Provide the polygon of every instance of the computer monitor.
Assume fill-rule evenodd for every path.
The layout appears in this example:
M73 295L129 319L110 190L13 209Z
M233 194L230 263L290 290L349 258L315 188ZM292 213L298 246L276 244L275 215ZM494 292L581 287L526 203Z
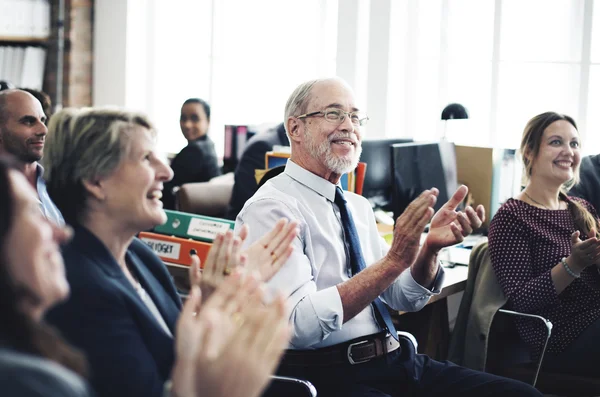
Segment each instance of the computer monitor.
M367 164L362 195L368 199L374 207L386 210L391 210L392 194L392 174L390 171L392 164L392 151L391 146L394 144L412 142L412 139L371 139L362 141L362 153L360 161Z
M455 148L453 142L441 141L432 143L418 143L396 144L392 146L392 155L394 184L392 205L395 219L400 216L410 202L414 200L424 190L435 187L440 191L434 209L437 211L457 189L457 172Z

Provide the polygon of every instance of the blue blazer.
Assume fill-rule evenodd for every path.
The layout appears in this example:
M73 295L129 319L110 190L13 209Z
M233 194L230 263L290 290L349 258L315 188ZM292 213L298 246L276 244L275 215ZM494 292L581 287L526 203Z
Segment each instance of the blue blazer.
M90 365L90 380L99 397L136 397L160 397L163 392L163 384L169 378L174 361L174 342L172 337L166 334L123 273L113 256L98 238L84 227L76 226L74 237L63 250L67 278L71 287L71 294L68 300L51 310L47 315L47 321L57 327L68 341L85 352ZM181 303L169 274L161 260L140 240L134 239L126 252L126 259L135 276L157 306L172 334L175 335L175 324L181 308Z

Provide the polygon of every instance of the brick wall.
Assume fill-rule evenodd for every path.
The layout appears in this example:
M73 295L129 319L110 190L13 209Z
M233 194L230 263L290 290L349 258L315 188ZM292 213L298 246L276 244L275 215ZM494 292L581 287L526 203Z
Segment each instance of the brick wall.
M93 0L65 0L64 43L62 98L63 107L72 106L79 107L92 105L92 99L93 15ZM57 97L56 85L58 60L57 56L58 42L58 0L52 0L52 27L51 38L48 44L48 51L44 89L51 97L55 105Z

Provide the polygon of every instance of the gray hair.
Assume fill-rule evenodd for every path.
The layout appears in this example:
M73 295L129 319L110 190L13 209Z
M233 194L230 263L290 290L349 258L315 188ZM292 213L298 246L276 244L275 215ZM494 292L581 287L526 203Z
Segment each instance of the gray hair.
M287 121L289 117L297 116L306 113L311 96L310 95L312 89L316 84L327 81L338 80L342 80L336 77L329 77L327 78L313 79L300 84L293 92L288 99L285 107L284 118L284 126L289 136L289 131L287 131Z
M82 109L66 108L53 115L50 121L43 161L48 192L68 223L77 223L85 213L87 196L83 181L109 176L129 153L131 143L129 131L138 126L146 128L155 136L156 132L148 119L142 114L115 109L96 109L92 108Z

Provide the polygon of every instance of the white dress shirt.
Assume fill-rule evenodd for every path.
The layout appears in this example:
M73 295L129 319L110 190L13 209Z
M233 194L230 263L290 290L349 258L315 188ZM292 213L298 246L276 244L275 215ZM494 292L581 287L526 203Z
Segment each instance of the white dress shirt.
M37 162L36 174L37 172L36 183L36 187L38 194L38 201L40 209L46 218L50 221L57 225L62 226L65 224L63 216L59 210L50 198L48 193L44 179L43 180L44 168Z
M250 234L243 245L248 246L270 230L281 217L298 221L299 235L293 243L294 250L290 258L278 273L269 281L269 286L284 293L288 298L291 312L290 319L293 326L293 332L290 349L314 349L333 345L380 331L372 306L368 306L343 325L343 308L340 295L336 286L348 280L351 276L349 260L346 255L341 218L338 207L334 202L336 185L308 171L289 160L284 172L270 180L248 200L236 220L236 232L246 223L250 228ZM380 260L390 249L378 232L371 206L365 198L350 192L344 192L357 229L365 262L368 266ZM429 290L418 284L412 276L410 270L405 271L379 297L395 310L419 311L433 294L439 294L445 273L440 266L433 290Z

